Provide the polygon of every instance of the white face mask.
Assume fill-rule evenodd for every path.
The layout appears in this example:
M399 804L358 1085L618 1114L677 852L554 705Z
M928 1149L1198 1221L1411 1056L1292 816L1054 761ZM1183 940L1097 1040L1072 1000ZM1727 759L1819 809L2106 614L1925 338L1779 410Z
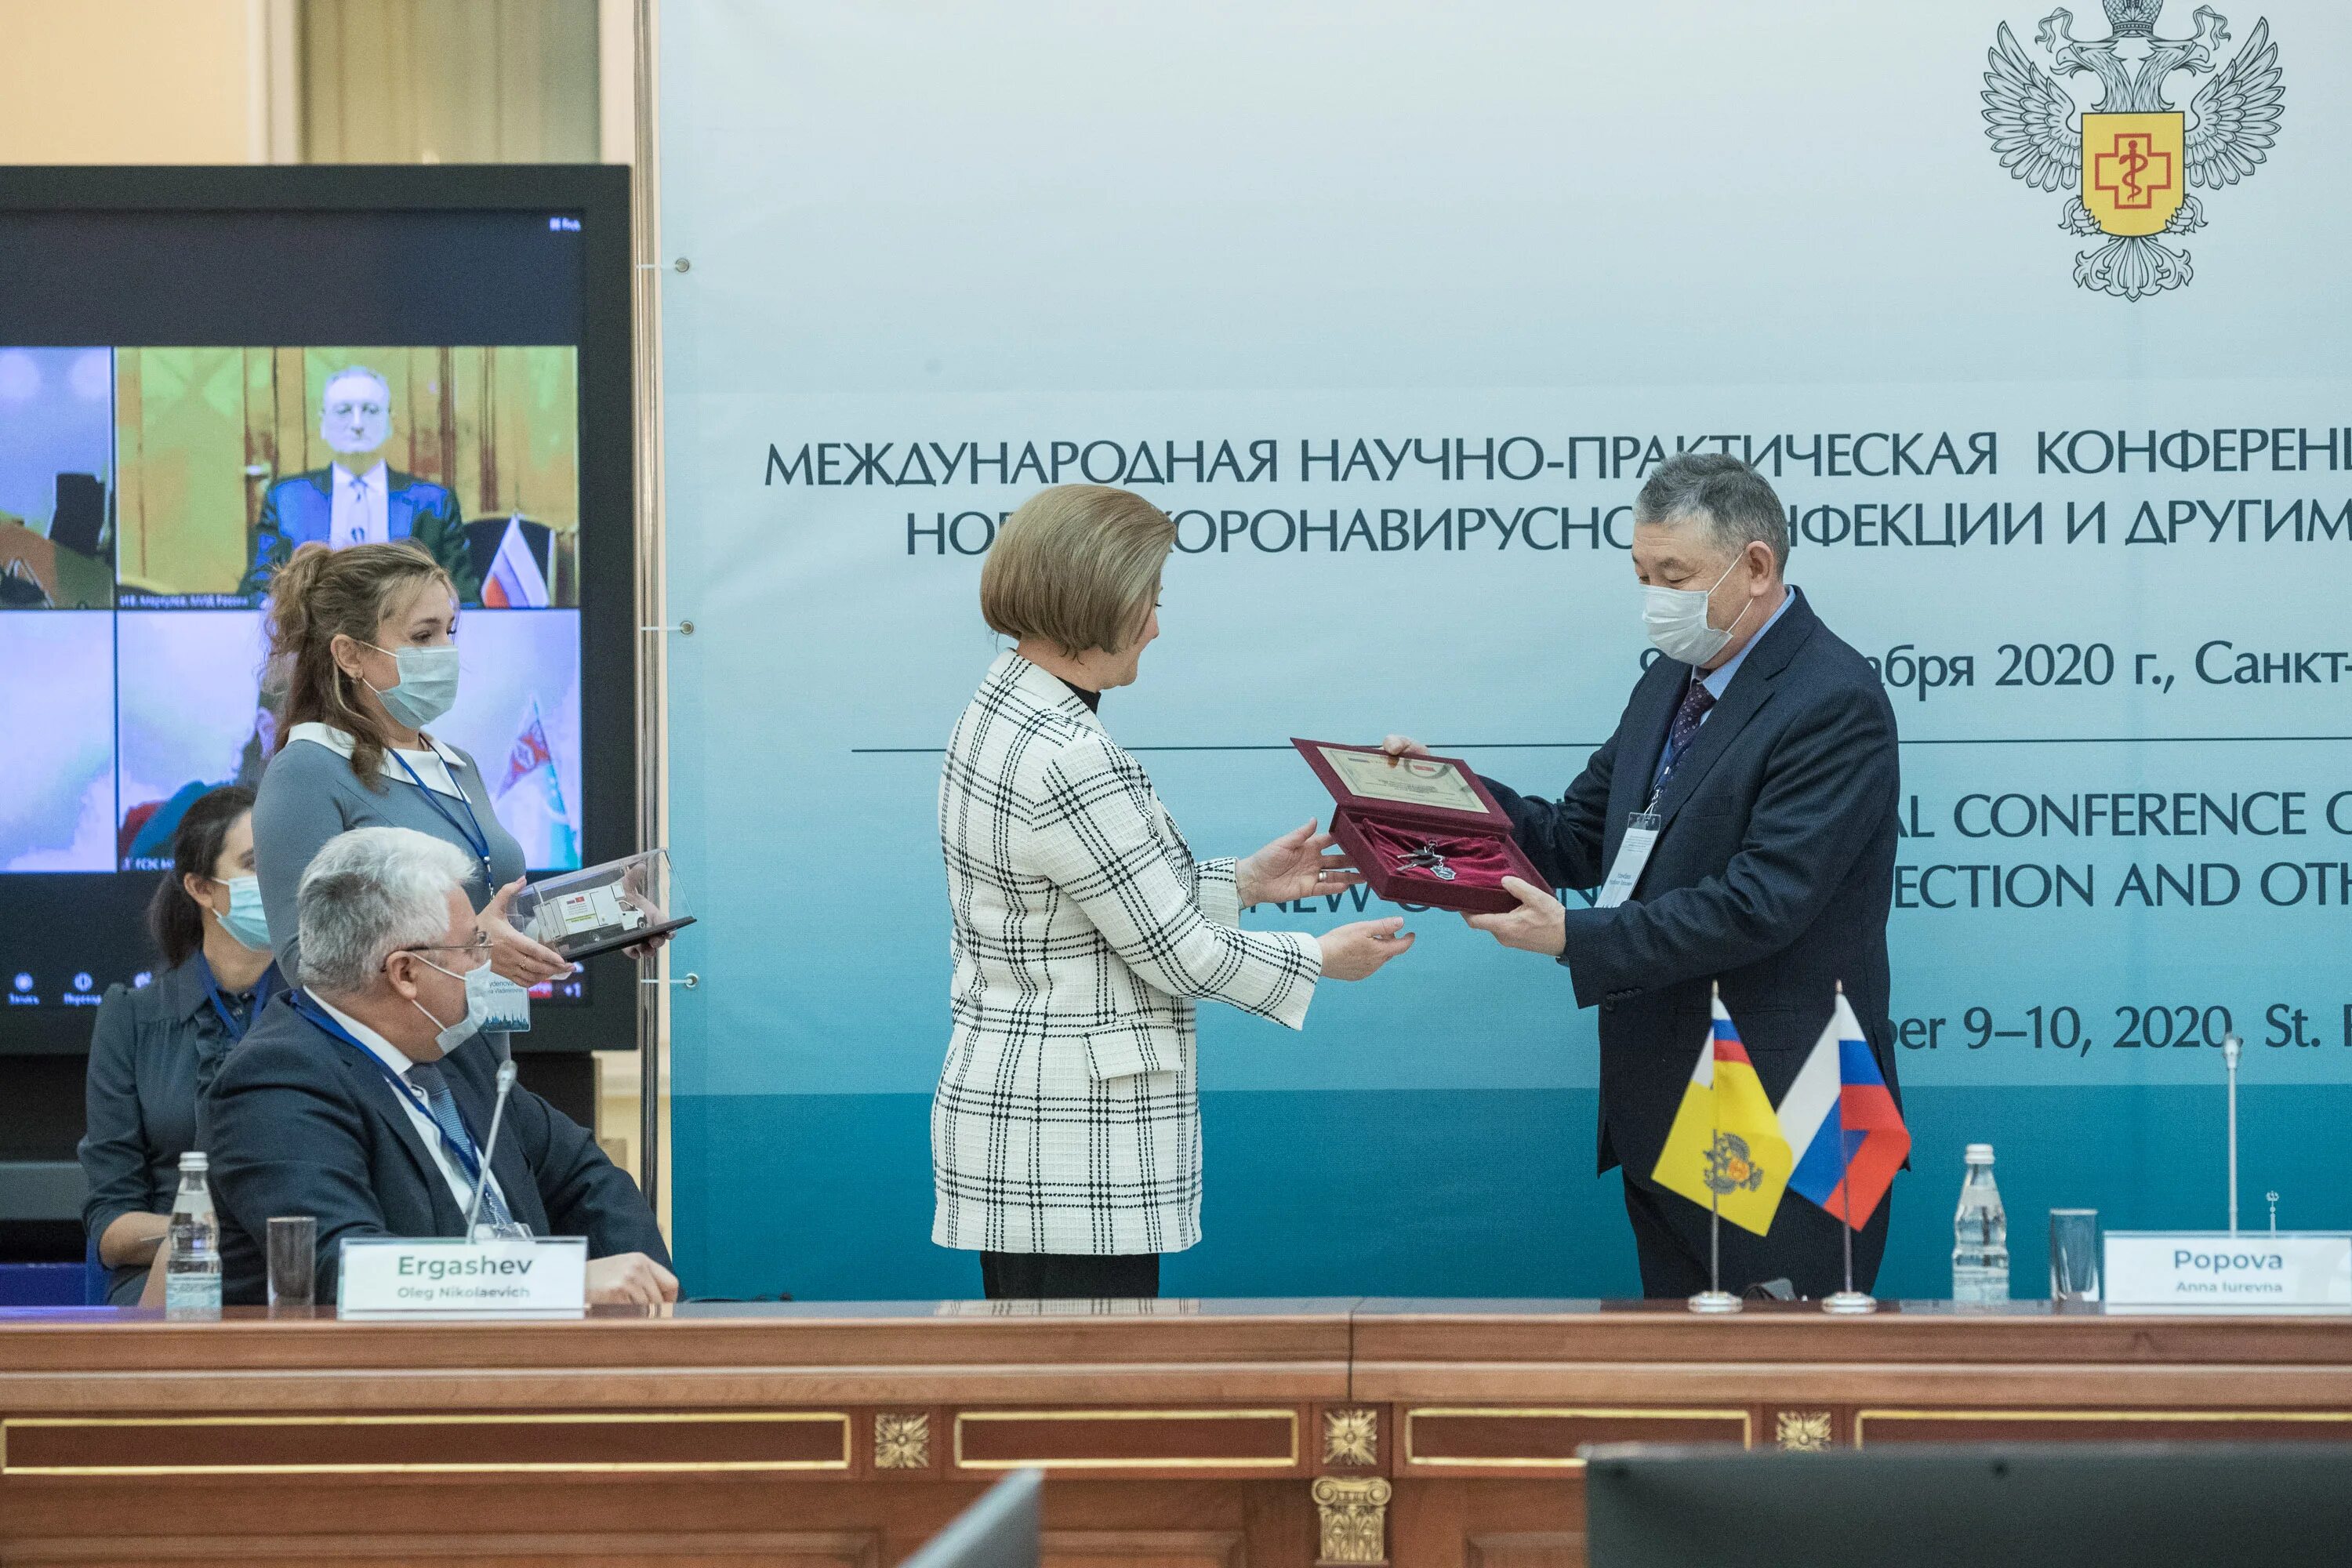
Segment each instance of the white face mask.
M444 1057L480 1031L520 1033L530 1029L530 994L525 987L495 973L487 961L460 974L416 953L420 961L441 973L463 979L467 1008L457 1022L446 1026L414 997L411 1004L437 1026L436 1045Z
M1644 587L1643 618L1649 640L1664 656L1697 667L1714 658L1728 643L1748 608L1745 605L1730 626L1717 630L1708 623L1710 594L1737 570L1742 558L1737 557L1709 590L1681 589L1654 584Z

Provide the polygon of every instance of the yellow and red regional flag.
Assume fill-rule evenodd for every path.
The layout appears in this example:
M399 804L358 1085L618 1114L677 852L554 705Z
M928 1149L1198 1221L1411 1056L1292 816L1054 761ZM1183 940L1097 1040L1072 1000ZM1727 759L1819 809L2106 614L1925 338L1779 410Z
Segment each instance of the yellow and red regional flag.
M1713 1024L1652 1177L1655 1183L1704 1206L1715 1206L1724 1219L1759 1235L1767 1234L1794 1165L1791 1152L1780 1131L1779 1119L1718 995L1713 1002Z

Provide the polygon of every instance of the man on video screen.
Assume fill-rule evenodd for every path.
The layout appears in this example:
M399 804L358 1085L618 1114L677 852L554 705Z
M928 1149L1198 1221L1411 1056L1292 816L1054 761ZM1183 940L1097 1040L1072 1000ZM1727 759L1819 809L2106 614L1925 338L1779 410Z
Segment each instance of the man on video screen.
M457 498L448 489L389 468L383 454L391 437L392 397L387 379L366 366L351 365L331 375L322 391L320 436L337 457L330 467L278 479L267 489L257 519L253 563L239 590L247 595L266 594L269 576L300 543L317 541L337 549L352 544L413 539L448 572L464 604L478 604L479 592Z

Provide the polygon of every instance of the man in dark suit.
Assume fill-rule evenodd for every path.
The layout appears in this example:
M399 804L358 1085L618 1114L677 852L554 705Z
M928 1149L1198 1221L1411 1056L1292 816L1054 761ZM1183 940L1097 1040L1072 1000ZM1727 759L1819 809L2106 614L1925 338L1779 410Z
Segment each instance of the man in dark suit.
M1529 858L1555 888L1603 889L1594 908L1567 908L1549 890L1508 879L1518 910L1468 920L1507 946L1555 956L1568 970L1578 1005L1600 1007L1600 1170L1620 1164L1646 1296L1683 1297L1707 1288L1708 1211L1650 1180L1710 1024L1710 987L1716 983L1766 1089L1777 1105L1831 1016L1841 982L1891 1090L1896 1087L1885 931L1897 836L1897 738L1893 710L1876 674L1785 582L1787 512L1767 481L1729 456L1687 453L1659 467L1635 501L1633 553L1656 659L1639 679L1617 727L1559 801L1526 796L1488 780ZM1793 1194L1781 1202L1768 1237L1722 1227L1723 1287L1730 1290L1784 1276L1806 1297L1826 1296L1842 1286L1840 1221ZM1883 1254L1892 1195L1854 1238L1855 1283L1868 1289ZM1645 865L1627 845L1629 826L1658 829ZM1410 739L1391 736L1392 753L1423 752Z
M527 994L467 975L490 962L490 947L461 889L468 865L454 847L412 829L368 826L330 839L305 872L297 900L305 988L275 998L219 1069L198 1106L198 1145L206 1151L221 1230L225 1302L253 1303L265 1300L267 1224L272 1215L313 1215L317 1222L317 1288L320 1301L333 1300L341 1241L364 1237L460 1237L492 1113L498 1062L478 1032L485 1009L527 1011ZM584 1236L588 1241L590 1301L651 1305L677 1296L658 1226L633 1181L601 1152L589 1132L529 1089L515 1089L506 1108L481 1218L522 1224L535 1236Z
M349 544L413 539L449 573L462 605L478 605L480 589L457 498L447 489L389 468L383 454L390 439L392 410L389 384L380 373L356 364L332 374L322 391L320 437L337 458L329 467L278 479L267 488L257 521L252 563L239 588L247 595L267 594L269 575L303 542L318 542L338 549Z

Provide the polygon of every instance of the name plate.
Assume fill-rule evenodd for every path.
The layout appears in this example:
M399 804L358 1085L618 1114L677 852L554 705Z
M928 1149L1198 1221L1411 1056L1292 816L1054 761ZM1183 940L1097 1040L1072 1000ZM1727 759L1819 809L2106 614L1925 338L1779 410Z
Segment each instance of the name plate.
M452 1238L362 1237L342 1242L338 1281L338 1315L347 1318L579 1318L585 1312L586 1239L576 1237L468 1241Z
M2110 1305L2180 1308L2279 1308L2352 1310L2352 1232L2109 1232L2105 1237L2103 1279L2104 1300Z

